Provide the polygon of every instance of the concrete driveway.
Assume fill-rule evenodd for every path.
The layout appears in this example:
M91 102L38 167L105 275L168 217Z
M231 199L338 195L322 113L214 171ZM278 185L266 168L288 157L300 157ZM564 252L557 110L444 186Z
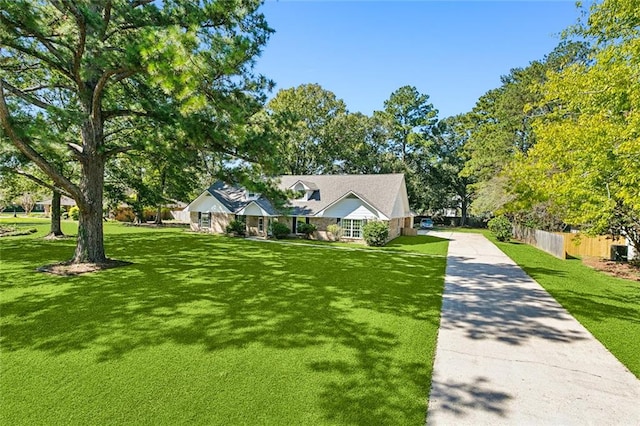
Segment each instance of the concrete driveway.
M427 425L640 425L640 381L538 284L481 234L429 232L427 234L450 239L442 313L427 420Z

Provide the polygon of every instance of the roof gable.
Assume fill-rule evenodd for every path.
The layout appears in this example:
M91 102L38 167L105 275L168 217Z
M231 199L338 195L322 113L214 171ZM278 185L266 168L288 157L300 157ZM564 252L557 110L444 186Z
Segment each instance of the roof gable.
M224 213L231 213L231 211L213 195L207 190L201 194L184 209L188 211L201 212Z
M305 199L289 200L290 216L326 216L328 208L336 205L350 196L354 196L359 200L361 206L373 213L380 219L389 219L410 216L404 174L384 174L382 175L289 175L281 176L279 186L280 190L289 190L296 187L304 186L310 194ZM266 198L260 197L254 200L247 200L244 188L230 185L218 181L192 202L186 209L192 211L204 211L198 210L202 198L208 194L216 199L226 212L240 214L252 203L269 216L280 215ZM349 209L347 202L342 204L345 211ZM350 203L352 208L358 208L355 203ZM367 212L363 210L356 214Z
M316 214L317 216L334 217L357 219L374 219L372 218L387 220L388 218L374 207L362 197L352 191L351 191L346 194L323 209Z
M353 193L387 218L402 217L409 215L408 208L406 214L402 214L401 209L395 208L398 197L406 199L406 186L403 174L382 174L378 175L286 175L280 177L280 189L288 189L294 186L299 182L311 183L318 188L308 200L293 200L289 203L293 209L292 215L298 215L313 216L324 210L330 205L335 203L349 193Z

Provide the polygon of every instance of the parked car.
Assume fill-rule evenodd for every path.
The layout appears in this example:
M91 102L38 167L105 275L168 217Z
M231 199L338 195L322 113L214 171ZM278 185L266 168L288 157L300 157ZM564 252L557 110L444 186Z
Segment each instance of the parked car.
M432 229L434 224L432 219L425 218L420 221L420 228L423 229Z

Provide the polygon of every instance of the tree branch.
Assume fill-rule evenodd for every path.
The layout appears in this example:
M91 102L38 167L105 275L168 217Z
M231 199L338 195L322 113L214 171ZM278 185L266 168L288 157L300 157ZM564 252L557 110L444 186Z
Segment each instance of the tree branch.
M4 81L0 79L0 123L4 130L6 135L20 151L39 167L58 185L69 193L76 200L82 200L82 193L79 187L77 186L64 176L43 157L16 133L12 125L9 112L4 95Z
M34 96L19 89L14 86L3 80L2 81L5 88L10 92L28 102L34 105L46 110L51 108L55 108L54 106L43 101Z
M130 2L131 7L134 8L152 3L155 0L136 0Z
M34 50L28 49L21 45L16 43L12 40L5 39L3 38L0 42L2 44L25 54L32 57L40 60L47 64L59 72L66 77L75 82L74 76L65 68L62 65L51 58L41 53Z
M10 169L15 173L19 175L23 176L31 180L37 184L53 191L56 191L70 198L74 197L69 193L63 189L56 186L48 183L37 177L29 173L19 169Z
M113 118L120 117L127 117L131 116L142 117L150 117L151 115L147 112L141 111L137 111L126 109L122 109L118 110L109 110L103 112L103 117L105 121Z
M124 153L132 150L135 148L132 146L123 146L121 147L116 147L105 151L104 154L105 158L109 158L120 153Z
M73 143L67 143L67 147L72 151L73 155L79 159L84 159L84 152L83 147L77 144Z
M102 41L106 41L106 35L108 27L111 19L112 1L110 0L106 3L103 14L103 27L101 31L101 37Z
M7 25L8 27L12 27L16 28L16 35L24 37L32 37L36 39L59 61L63 63L65 62L65 58L60 52L52 43L49 39L42 34L34 31L29 28L21 22L16 22L9 20L5 15L0 15L0 21Z
M133 70L126 68L119 68L121 69L107 71L101 76L93 92L91 116L95 119L101 106L100 101L101 101L102 93L108 82L111 77L116 76L115 82L120 81L136 73L138 70Z

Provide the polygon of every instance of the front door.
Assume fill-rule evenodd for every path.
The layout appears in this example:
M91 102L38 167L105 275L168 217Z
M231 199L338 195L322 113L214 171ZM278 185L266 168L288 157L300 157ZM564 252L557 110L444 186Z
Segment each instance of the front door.
M297 217L292 217L292 233L295 234L297 233Z

